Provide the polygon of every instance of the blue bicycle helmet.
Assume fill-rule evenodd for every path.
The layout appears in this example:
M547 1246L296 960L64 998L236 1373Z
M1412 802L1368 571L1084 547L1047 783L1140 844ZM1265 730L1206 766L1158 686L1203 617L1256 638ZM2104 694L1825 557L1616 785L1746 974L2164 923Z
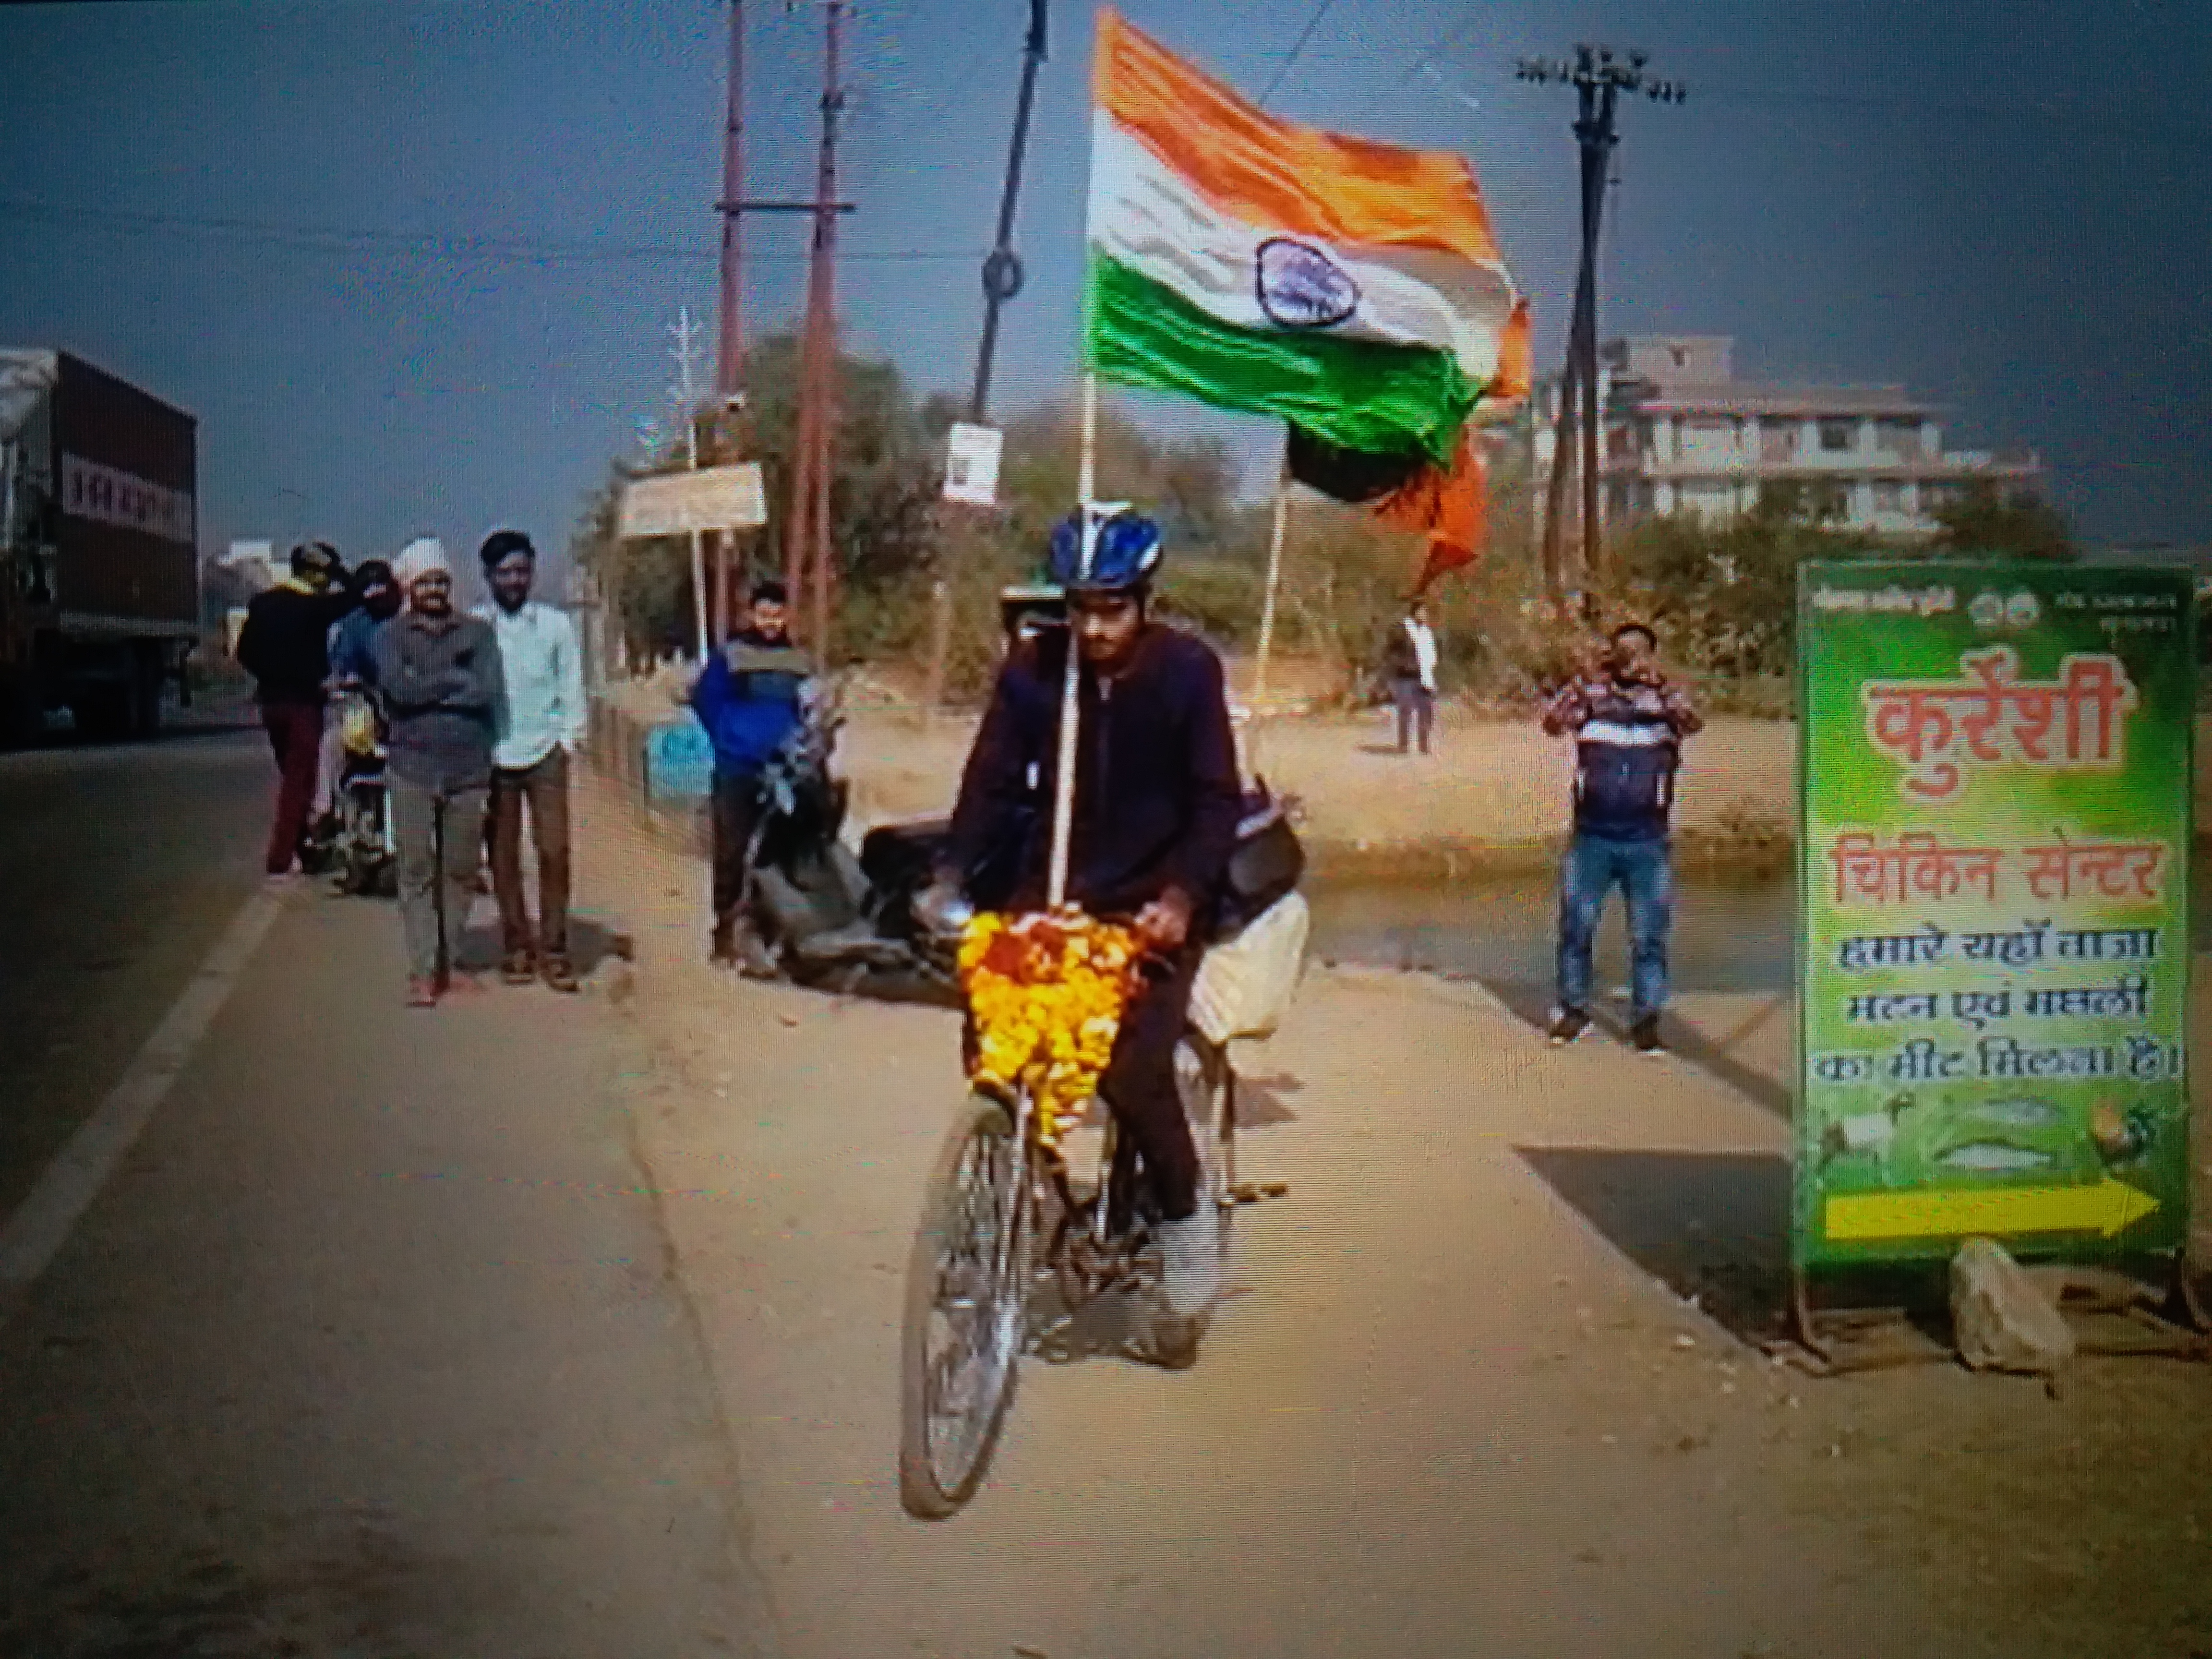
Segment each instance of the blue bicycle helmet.
M1162 557L1163 540L1158 524L1133 513L1121 512L1104 520L1097 526L1089 571L1081 570L1083 536L1081 514L1072 514L1055 526L1051 538L1048 564L1050 581L1068 592L1122 592L1143 586L1156 573Z

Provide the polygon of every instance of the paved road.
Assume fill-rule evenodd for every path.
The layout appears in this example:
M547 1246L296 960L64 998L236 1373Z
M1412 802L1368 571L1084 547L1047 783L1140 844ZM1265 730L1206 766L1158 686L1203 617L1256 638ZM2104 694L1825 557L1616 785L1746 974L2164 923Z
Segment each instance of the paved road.
M27 1294L0 1308L0 1652L14 1655L644 1656L754 1651L751 1589L736 1568L723 1437L690 1310L671 1279L659 1218L632 1160L626 1099L636 1070L629 1033L603 1003L498 989L428 1017L402 1010L396 924L388 905L301 893L287 901L137 1142ZM0 1214L18 1206L54 1153L108 1092L256 887L253 857L270 780L258 739L246 734L0 757L0 994L11 1012L0 1065Z

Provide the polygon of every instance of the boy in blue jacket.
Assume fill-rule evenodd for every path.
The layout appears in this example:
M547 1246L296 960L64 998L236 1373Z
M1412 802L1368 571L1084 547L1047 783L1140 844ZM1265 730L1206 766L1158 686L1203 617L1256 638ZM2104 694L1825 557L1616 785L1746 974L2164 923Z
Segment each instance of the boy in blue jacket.
M773 971L757 934L742 914L745 889L745 855L761 808L761 775L767 762L799 725L812 664L788 637L787 593L781 582L764 579L751 591L748 623L709 658L689 698L712 744L715 761L712 796L714 927L711 958L720 966L739 966L752 975Z

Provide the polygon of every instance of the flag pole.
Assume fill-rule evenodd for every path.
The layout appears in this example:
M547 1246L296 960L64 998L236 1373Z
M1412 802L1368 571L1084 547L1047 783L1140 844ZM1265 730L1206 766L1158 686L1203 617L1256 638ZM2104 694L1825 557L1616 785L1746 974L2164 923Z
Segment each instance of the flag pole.
M1268 678L1287 520L1289 475L1288 429L1285 426L1284 453L1279 465L1274 495L1267 568L1256 654L1250 715L1251 731L1247 750L1248 767L1256 775L1259 770L1262 733L1265 728Z
M1073 608L1069 605L1057 752L1048 902L1050 908L1059 910L1066 902L1079 707L1079 661L1074 632ZM1080 569L1088 574L1097 527L1092 504L1096 491L1097 382L1095 373L1086 372L1082 378L1079 480L1081 534Z

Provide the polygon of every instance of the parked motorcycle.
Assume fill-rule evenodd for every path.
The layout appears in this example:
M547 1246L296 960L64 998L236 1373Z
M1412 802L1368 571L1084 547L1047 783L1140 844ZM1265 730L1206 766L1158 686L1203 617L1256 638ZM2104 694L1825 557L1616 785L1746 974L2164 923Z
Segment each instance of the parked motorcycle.
M394 896L398 890L397 849L392 824L387 754L382 716L369 695L356 688L342 694L338 713L343 756L337 793L337 830L331 856L341 893Z
M960 1008L952 938L916 912L949 831L949 818L937 817L879 825L862 836L857 857L842 839L850 792L832 767L836 742L845 720L835 690L809 706L797 730L763 770L761 808L746 856L746 911L772 972L798 983L849 994ZM1260 782L1249 790L1214 930L1216 939L1231 939L1297 887L1304 861L1286 806ZM1010 899L1026 846L1018 834L985 866L964 873L967 894L987 908ZM1021 588L1002 594L1002 613L1010 642L1057 623L1057 591ZM1042 833L1046 804L1040 793L1028 833Z

